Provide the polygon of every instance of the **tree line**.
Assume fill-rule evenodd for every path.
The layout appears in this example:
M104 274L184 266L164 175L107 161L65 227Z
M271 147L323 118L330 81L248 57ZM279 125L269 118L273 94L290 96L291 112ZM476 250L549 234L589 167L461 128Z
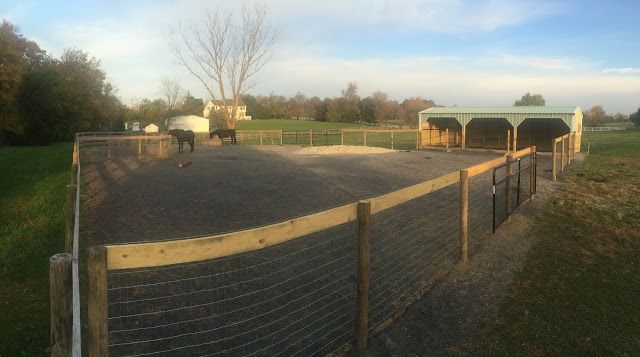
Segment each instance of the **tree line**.
M420 97L413 97L399 101L390 99L387 93L378 90L366 97L361 97L358 92L357 83L351 82L341 92L339 96L322 99L316 96L308 97L299 92L294 96L289 98L279 95L244 95L243 100L247 107L247 113L257 119L274 119L278 118L311 119L332 122L391 123L399 125L417 126L419 112L438 105L432 100L426 100Z
M0 97L0 143L25 144L47 144L54 141L71 140L75 132L114 130L122 123L124 109L111 84L107 81L105 72L101 69L99 60L78 49L66 49L59 58L52 57L36 43L25 38L16 26L4 19L0 27Z

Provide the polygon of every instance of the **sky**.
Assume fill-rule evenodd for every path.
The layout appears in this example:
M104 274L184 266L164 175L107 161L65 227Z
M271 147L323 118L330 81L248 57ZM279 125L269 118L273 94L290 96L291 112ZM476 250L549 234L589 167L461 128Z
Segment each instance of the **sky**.
M316 1L265 0L269 21L278 31L278 39L272 50L271 59L256 76L251 94L294 96L298 91L308 96L335 97L351 82L356 82L363 98L380 89L396 100L419 96L442 105L475 106L511 105L526 92L543 94L548 105L576 105L586 109L599 104L610 114L635 112L640 106L640 0L585 1L513 0L331 0ZM127 104L143 98L160 98L160 82L164 77L176 79L196 97L209 98L205 88L176 61L169 48L170 39L180 23L200 25L207 10L220 10L237 14L244 1L162 1L58 1L0 0L0 17L18 26L25 37L35 41L52 56L60 56L65 48L79 48L101 60L101 64L122 100Z

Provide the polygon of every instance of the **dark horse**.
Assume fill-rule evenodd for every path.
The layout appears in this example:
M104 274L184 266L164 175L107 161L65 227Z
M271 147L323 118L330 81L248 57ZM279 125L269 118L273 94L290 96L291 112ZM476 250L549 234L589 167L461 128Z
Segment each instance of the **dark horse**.
M233 144L237 144L236 136L236 132L235 129L217 129L211 132L210 133L210 140L214 136L219 136L217 137L221 140L224 138L230 137L231 139L231 143Z
M173 129L168 131L170 135L175 136L178 142L179 153L183 153L183 146L184 142L188 142L190 146L191 150L189 151L194 152L194 145L195 135L192 130Z

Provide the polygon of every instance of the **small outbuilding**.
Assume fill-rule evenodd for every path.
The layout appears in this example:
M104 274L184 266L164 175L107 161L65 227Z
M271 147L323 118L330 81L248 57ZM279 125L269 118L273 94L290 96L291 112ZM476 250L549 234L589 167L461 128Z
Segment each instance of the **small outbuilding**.
M422 135L422 145L427 146L431 144L435 135L441 141L446 140L452 146L504 149L508 147L512 150L535 145L539 151L551 151L551 143L553 139L571 132L576 132L576 148L579 152L581 137L583 114L579 106L507 106L505 107L436 107L425 110L419 113L419 125ZM443 132L448 132L448 138L442 139Z
M209 119L208 119L194 115L187 115L181 116L172 117L168 126L168 130L174 129L191 130L194 132L209 132Z
M150 123L144 127L144 132L147 133L158 133L159 129L160 128L156 125L152 123Z

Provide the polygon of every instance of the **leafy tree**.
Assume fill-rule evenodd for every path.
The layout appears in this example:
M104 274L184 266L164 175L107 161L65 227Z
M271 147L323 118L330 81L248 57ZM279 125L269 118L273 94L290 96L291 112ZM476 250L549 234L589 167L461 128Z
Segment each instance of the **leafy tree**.
M523 95L521 99L514 102L514 106L544 106L545 104L545 100L541 94L532 94L528 92L524 95Z
M24 125L24 131L20 137L14 138L16 143L31 144L46 144L52 141L72 140L74 133L81 131L90 131L113 130L122 124L123 109L111 86L106 80L106 74L100 67L99 61L80 50L65 50L61 58L35 68L25 75L18 97L19 106Z
M411 98L404 100L401 105L402 117L403 121L409 125L416 127L418 124L418 112L437 106L433 100L426 100L420 97L411 97Z
M203 110L205 105L203 99L194 97L187 91L183 99L179 111L178 109L179 114L184 115L192 115L203 116Z
M586 126L595 126L601 124L605 121L606 113L601 105L596 105L584 113L583 121Z
M46 63L49 59L44 50L40 49L37 44L24 38L17 27L4 19L0 27L0 145L5 143L8 136L17 136L23 134L25 124L20 114L17 100L19 89L25 75L34 67Z
M636 112L631 114L629 117L630 121L632 121L636 126L640 126L640 107Z
M339 112L338 118L341 116L343 121L348 122L355 122L360 119L360 115L359 106L360 98L358 94L358 88L355 82L349 82L346 89L342 90L342 96L339 101L337 108ZM339 119L334 121L340 121Z

